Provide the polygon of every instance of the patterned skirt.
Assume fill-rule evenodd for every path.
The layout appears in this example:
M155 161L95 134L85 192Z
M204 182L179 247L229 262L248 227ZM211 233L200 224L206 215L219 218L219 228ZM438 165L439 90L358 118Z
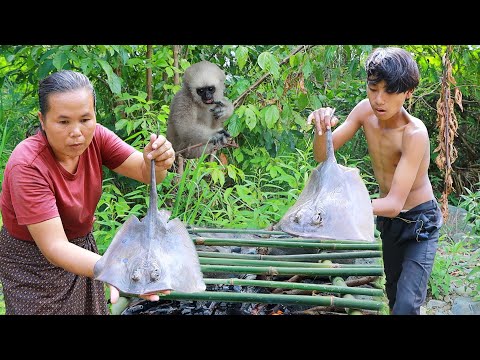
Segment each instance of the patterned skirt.
M76 275L50 263L41 252L35 242L19 240L11 236L3 225L0 234L0 280L2 284L7 315L92 315L109 315L103 283L84 276ZM75 244L92 252L99 253L93 236L91 232L85 236L71 240Z

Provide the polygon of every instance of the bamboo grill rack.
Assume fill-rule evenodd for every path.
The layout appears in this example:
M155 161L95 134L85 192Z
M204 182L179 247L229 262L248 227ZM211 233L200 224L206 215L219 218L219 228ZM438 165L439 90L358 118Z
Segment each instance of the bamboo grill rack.
M246 303L294 305L309 305L337 310L350 315L377 314L386 309L387 305L383 299L384 291L373 281L384 274L380 264L344 264L336 263L340 259L381 258L381 242L370 243L348 240L343 241L326 239L292 237L283 231L247 229L224 229L188 227L189 234L196 245L254 247L258 250L277 247L303 249L317 249L317 253L309 253L289 255L276 255L246 254L231 252L218 252L197 250L205 284L249 286L268 288L275 288L275 292L265 293L211 291L192 293L184 293L173 291L168 295L162 296L164 300L239 302ZM281 275L309 277L324 277L330 280L327 284L306 283L287 281L252 280L236 278L212 278L205 276L206 273L253 274L267 276ZM346 286L345 279L350 276L362 276L371 287ZM302 295L283 294L284 290L303 290ZM205 237L201 234L215 234L215 237ZM360 294L362 299L355 298Z

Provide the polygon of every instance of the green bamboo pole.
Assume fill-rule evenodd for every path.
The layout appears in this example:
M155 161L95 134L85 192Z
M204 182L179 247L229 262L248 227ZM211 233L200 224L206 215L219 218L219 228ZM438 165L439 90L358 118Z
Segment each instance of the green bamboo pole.
M338 250L379 250L380 248L379 244L348 244L326 243L299 242L277 241L256 240L246 239L208 239L198 238L193 240L196 245L228 246L255 246L278 247L301 248L329 249Z
M301 275L324 276L342 275L349 276L358 276L362 275L375 276L379 276L383 275L383 269L377 268L319 268L319 269L296 267L265 267L243 266L204 265L201 265L201 271L204 272L241 273L252 274L275 275Z
M189 233L228 233L251 234L258 234L265 235L263 234L274 235L288 235L288 234L282 231L275 231L255 229L233 229L205 228L195 227L191 227L187 229Z
M380 265L374 264L335 264L337 263L327 264L322 263L314 262L316 263L281 261L257 260L242 259L220 258L199 257L200 264L209 265L235 265L268 266L291 267L295 267L322 268L384 268Z
M330 253L307 254L281 255L270 255L250 254L228 253L215 252L199 251L197 250L199 257L210 257L227 258L250 259L280 261L292 261L299 262L309 260L338 259L365 258L381 257L382 255L381 251L362 251L346 252L336 253L328 252Z
M365 243L366 241L359 240L339 239L324 238L314 237L291 237L291 234L281 231L270 230L254 229L229 229L211 228L191 227L187 230L192 236L192 233L224 233L242 234L275 235L279 235L281 239L292 241L299 240L297 241L313 240L311 241L340 242L344 241L347 242L352 242ZM278 237L272 239L280 239Z
M360 310L360 308L345 307L346 310L348 315L363 315L363 314ZM352 295L350 294L346 294L341 297L344 299L354 299L356 298Z
M332 280L332 284L340 287L347 286L343 278L341 277L336 277ZM352 308L345 308L346 311L348 315L363 315L358 309ZM349 294L346 294L341 297L349 299L354 298L353 295Z
M193 293L184 293L173 291L168 295L161 296L161 300L184 300L234 302L248 302L252 303L283 304L312 305L331 306L348 307L352 307L370 310L378 310L385 306L383 302L369 300L345 299L332 296L317 296L274 294L246 293L208 291Z
M273 288L293 289L308 290L324 292L330 292L342 294L349 294L371 296L383 296L383 291L379 289L375 289L356 287L342 286L318 284L276 281L254 280L231 278L226 279L208 278L204 278L204 283L212 285L228 285L251 286Z
M350 245L357 244L361 245L366 244L376 244L377 247L381 247L381 243L373 243L364 241L352 240L337 240L333 239L313 238L286 237L255 238L229 238L211 237L195 236L191 236L192 240L196 241L197 240L201 241L216 240L226 241L235 240L250 240L270 242L276 242L281 241L285 242L308 243L316 243L339 244L346 244Z

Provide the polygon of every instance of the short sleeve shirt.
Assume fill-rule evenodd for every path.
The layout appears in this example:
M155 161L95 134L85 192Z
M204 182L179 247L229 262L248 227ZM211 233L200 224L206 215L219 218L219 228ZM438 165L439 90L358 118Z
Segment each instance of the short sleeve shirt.
M97 123L92 141L86 150L80 156L76 173L72 175L59 164L44 134L40 132L20 142L13 151L6 165L0 198L0 202L3 224L12 236L19 239L34 241L26 225L34 224L60 216L67 238L72 239L84 236L92 230L95 210L102 193L102 164L110 169L114 169L121 165L136 149L124 142L112 131Z

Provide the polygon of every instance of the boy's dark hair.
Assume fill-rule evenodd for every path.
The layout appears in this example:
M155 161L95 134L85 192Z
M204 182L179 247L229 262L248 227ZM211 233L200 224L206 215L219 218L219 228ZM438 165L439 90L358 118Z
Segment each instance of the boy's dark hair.
M48 112L49 108L48 98L51 93L58 93L67 92L83 88L87 88L91 90L93 96L94 106L94 110L96 107L96 96L95 91L90 81L84 74L69 70L64 70L53 73L44 79L40 81L38 92L40 112L44 115Z
M384 80L386 83L386 89L388 93L402 93L416 88L419 83L419 72L417 64L410 53L403 49L395 47L387 47L385 48L376 48L368 57L366 61L365 68L367 75L367 80L368 84L376 84Z

